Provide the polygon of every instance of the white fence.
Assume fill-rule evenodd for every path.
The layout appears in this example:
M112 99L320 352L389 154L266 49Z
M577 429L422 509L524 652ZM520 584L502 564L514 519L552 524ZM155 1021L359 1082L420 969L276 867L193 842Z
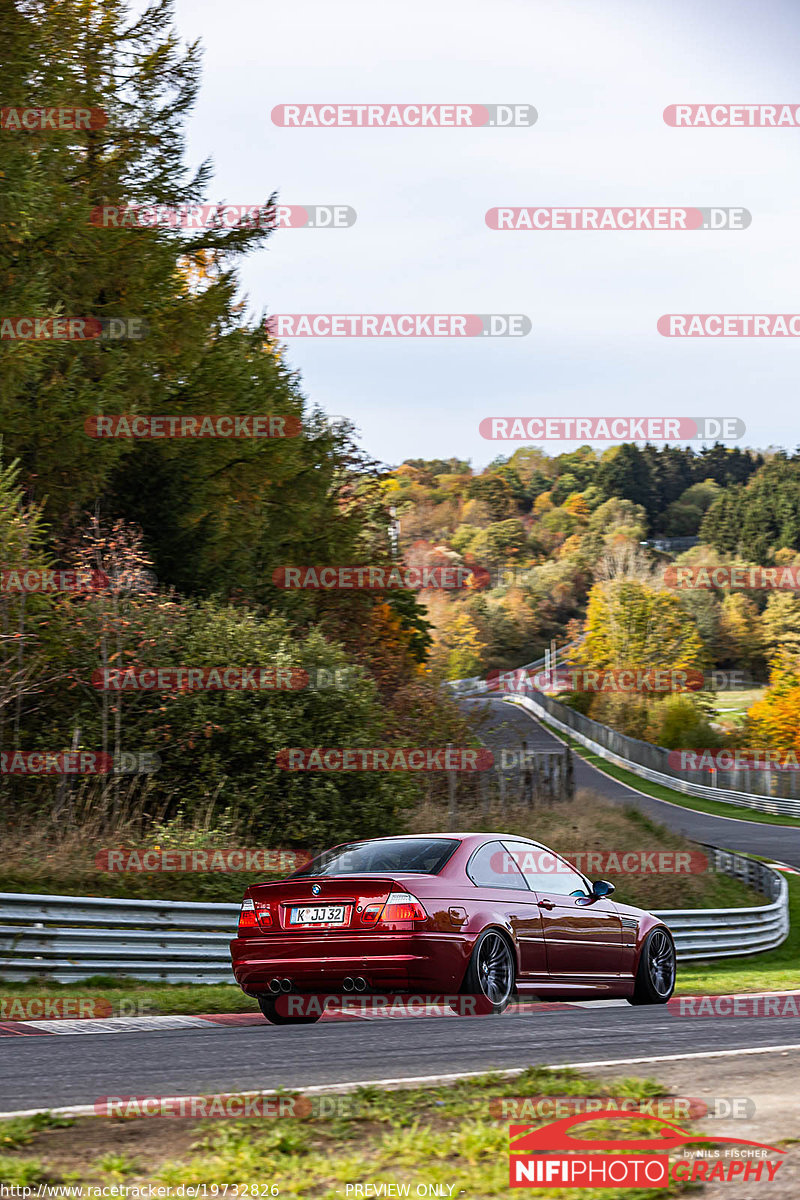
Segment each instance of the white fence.
M585 747L608 761L643 778L683 793L775 815L800 816L800 799L760 794L726 788L707 786L681 777L677 774L656 769L633 759L631 747L641 747L642 752L666 758L668 752L662 748L639 742L598 723L540 693L534 692L529 696L506 697L509 701L521 706L546 724L568 735ZM770 772L737 772L746 775L770 775ZM613 744L604 746L599 737Z

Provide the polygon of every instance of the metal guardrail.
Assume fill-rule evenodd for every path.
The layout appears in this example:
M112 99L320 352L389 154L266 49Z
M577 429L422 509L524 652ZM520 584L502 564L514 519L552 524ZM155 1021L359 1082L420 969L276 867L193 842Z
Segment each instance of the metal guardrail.
M531 695L506 697L511 702L524 708L546 724L567 734L585 747L608 761L652 782L663 785L681 793L719 801L775 815L800 816L800 799L761 794L722 787L710 787L679 776L674 772L655 769L637 760L631 754L638 752L640 758L647 755L664 765L669 752L661 747L638 741L600 724L543 694L531 690ZM628 753L623 754L600 741L601 736L607 742L611 742ZM740 771L723 774L751 776L760 772ZM474 689L486 692L486 687Z
M157 982L233 983L228 942L236 933L239 905L0 893L0 980L21 982L34 978L49 978L64 983L100 976L125 976ZM714 869L741 879L771 900L764 906L717 910L674 910L657 912L674 933L679 960L714 958L760 952L782 944L789 932L787 882L777 870L747 857L706 846Z
M63 983L98 976L127 975L138 979L196 983L233 982L228 944L236 929L240 905L0 893L0 978L17 982L44 975Z
M738 879L771 900L764 906L713 910L660 910L656 913L673 932L679 960L716 958L752 954L775 948L786 940L790 926L787 882L783 875L767 864L740 854L705 845L711 869Z

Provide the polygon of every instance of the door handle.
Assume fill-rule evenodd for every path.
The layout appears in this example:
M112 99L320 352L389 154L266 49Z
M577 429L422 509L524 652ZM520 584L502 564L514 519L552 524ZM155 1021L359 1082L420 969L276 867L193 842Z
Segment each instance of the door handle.
M543 899L538 901L538 907L550 910L555 907L555 903L548 899Z

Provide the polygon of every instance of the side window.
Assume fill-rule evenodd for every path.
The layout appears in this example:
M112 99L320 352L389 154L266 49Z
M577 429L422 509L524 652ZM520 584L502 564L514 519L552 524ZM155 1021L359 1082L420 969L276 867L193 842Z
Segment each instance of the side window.
M587 886L585 880L560 856L542 847L526 843L508 841L503 844L523 875L527 884L533 891L552 894L569 895L576 892L586 896Z
M500 841L492 841L482 846L472 855L467 867L467 875L478 886L528 891L526 884L512 857Z

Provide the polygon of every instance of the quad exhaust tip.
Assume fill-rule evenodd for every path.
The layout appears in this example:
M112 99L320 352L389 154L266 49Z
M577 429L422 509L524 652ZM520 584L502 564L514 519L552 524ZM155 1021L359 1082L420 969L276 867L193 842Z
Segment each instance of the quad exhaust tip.
M269 989L274 995L281 991L281 982L278 978L273 978L269 983Z
M280 987L283 992L290 992L292 989L292 981L288 978L283 978L280 982Z
M360 992L365 991L368 985L366 980L362 977L345 977L342 984L344 991L350 992L354 990Z

